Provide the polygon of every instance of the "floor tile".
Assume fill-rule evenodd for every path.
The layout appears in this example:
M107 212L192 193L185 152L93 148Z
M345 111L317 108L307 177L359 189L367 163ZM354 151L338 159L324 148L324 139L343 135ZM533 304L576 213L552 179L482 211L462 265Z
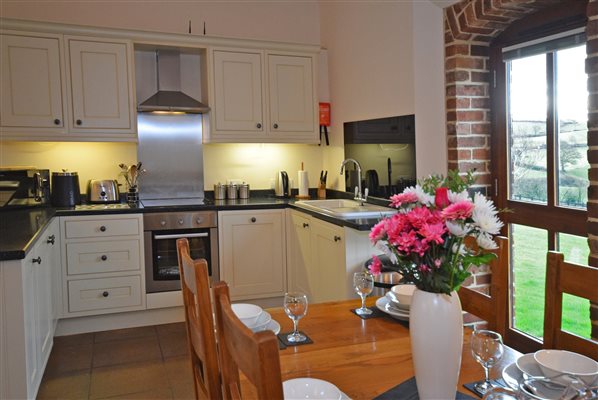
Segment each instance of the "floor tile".
M154 326L143 326L145 327L140 327L121 329L107 331L97 332L96 331L94 339L95 343L100 343L109 341L120 340L132 339L134 338L151 337L156 335L156 330Z
M59 345L53 347L45 371L45 375L52 377L60 376L73 371L82 371L89 372L92 364L93 344L87 344L71 346L63 344Z
M110 342L95 343L93 347L93 368L105 366L116 365L135 362L156 360L154 361L161 361L162 359L160 348L158 342L157 337L153 336L121 340L109 341Z
M69 346L89 344L93 343L94 337L94 333L85 333L81 334L62 336L57 336L53 338L54 346L61 346L65 345Z
M124 397L128 394L132 395L144 392L149 392L161 390L165 390L170 388L169 382L166 376L166 370L162 361L154 361L129 364L119 365L93 369L91 377L90 394L90 399L95 399L119 396Z
M164 359L174 357L184 356L189 354L189 348L187 336L186 331L181 333L173 333L166 335L158 335L161 351Z
M180 322L178 323L174 323L159 325L155 326L157 332L159 336L163 336L171 334L182 334L180 333L186 334L186 326L184 322Z
M135 393L132 393L102 398L108 400L168 400L173 399L173 397L171 389L166 387L152 390Z
M164 360L164 365L167 372L167 377L170 383L172 390L174 399L191 399L195 397L193 385L193 377L191 369L190 361L188 357L177 357Z
M89 394L90 382L91 375L89 371L83 372L79 371L66 373L58 377L49 377L45 374L39 389L37 399L39 400L62 399L87 399Z

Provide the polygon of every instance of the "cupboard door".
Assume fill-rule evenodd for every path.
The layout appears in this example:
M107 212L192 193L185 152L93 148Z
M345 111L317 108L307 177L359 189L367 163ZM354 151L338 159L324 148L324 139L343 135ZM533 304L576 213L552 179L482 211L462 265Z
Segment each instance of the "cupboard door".
M338 226L312 219L312 226L311 244L312 256L310 269L312 274L315 276L316 288L313 294L312 302L320 302L341 300L347 298L346 287L345 249L344 232L343 228Z
M221 272L221 279L228 283L232 300L273 297L283 295L286 288L285 237L283 227L283 210L270 211L266 212L255 210L251 212L219 212L219 233Z
M270 120L270 131L275 137L278 132L309 132L308 136L316 131L315 120L315 104L313 76L313 61L312 57L294 56L268 55Z
M292 211L290 214L290 226L289 233L290 237L287 241L289 255L288 259L289 287L289 291L300 291L306 293L311 301L313 292L312 288L317 282L317 278L314 274L314 271L310 269L311 259L311 218L302 213Z
M130 106L132 99L129 80L128 47L127 43L120 43L78 40L70 37L68 41L70 66L72 119L71 124L72 130L83 130L91 128L120 129L132 129Z
M21 36L2 34L0 38L1 52L1 114L0 119L2 127L64 128L62 79L60 65L60 43L57 37L53 38Z
M214 85L215 107L213 111L215 115L215 131L245 131L259 134L264 132L264 119L262 105L263 100L262 85L262 53L253 53L222 51L214 51Z

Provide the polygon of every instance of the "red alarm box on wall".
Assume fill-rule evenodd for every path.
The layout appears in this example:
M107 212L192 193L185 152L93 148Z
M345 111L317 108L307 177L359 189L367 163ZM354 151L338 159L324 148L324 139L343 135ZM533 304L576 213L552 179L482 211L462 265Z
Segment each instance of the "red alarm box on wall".
M330 120L331 122L330 114L331 112L330 103L321 103L323 102L319 103L319 125L322 126L330 126Z

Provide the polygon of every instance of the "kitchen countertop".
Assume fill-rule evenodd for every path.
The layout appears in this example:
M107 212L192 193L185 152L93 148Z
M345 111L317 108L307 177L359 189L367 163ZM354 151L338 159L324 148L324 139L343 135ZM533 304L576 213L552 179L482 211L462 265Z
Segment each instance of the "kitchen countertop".
M286 208L290 207L336 225L343 226L362 231L367 231L380 220L376 218L352 219L341 219L329 216L294 206L295 198L288 199L278 198L271 195L264 195L261 190L258 195L248 199L228 200L212 200L209 204L198 206L173 206L145 208L141 205L136 207L124 208L89 209L61 208L44 207L25 209L0 211L0 260L16 260L23 259L25 255L38 236L54 216L104 215L117 214L168 212L177 211L207 211L212 210L217 211ZM344 192L330 191L330 198L345 197Z

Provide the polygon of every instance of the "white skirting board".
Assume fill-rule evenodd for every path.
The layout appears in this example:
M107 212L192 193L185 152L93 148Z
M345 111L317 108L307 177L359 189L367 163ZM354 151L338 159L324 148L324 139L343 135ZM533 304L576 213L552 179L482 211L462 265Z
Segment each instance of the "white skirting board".
M157 309L101 315L73 318L60 319L54 336L61 336L126 328L181 322L185 320L183 307L170 307Z

